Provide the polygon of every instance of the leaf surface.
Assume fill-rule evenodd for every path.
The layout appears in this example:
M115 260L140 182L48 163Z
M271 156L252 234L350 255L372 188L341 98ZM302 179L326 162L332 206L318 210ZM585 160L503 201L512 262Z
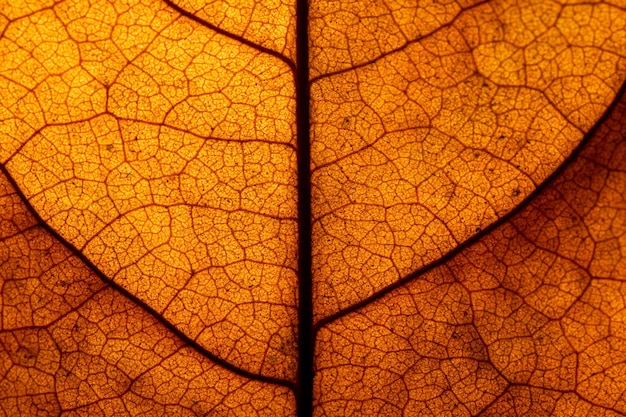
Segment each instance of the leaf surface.
M289 415L294 412L293 392L283 386L265 383L234 374L179 338L138 305L107 285L78 257L51 235L38 219L34 218L3 174L0 181L1 222L3 287L1 351L0 409L5 416L22 415L112 415L121 413L127 415L203 415L210 412L216 415L241 414Z
M0 410L6 415L427 415L625 415L626 313L626 165L624 83L626 76L626 5L610 3L564 4L544 1L434 2L426 4L374 1L324 2L306 2L69 0L2 4L0 49L1 285Z
M325 415L544 415L626 415L626 343L626 295L624 246L626 242L626 145L625 137L626 103L623 97L611 116L562 172L511 218L468 247L383 296L321 328L316 348L319 377L316 388Z

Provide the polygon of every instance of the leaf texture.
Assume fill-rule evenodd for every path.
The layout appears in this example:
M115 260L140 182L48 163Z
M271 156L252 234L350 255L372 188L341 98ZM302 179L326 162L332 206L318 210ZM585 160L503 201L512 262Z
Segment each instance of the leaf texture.
M626 100L622 99L608 120L563 171L515 215L470 246L398 288L320 329L316 356L319 375L316 388L323 412L318 415L545 415L594 415L613 416L626 414L626 281L626 259L624 248L626 241Z
M379 416L424 415L443 416L626 415L626 98L626 5L617 2L487 1L464 2L326 1L66 0L1 2L0 11L0 415Z
M313 255L317 317L321 318L356 303L425 265L437 259L510 211L550 175L568 156L611 101L625 76L626 62L623 57L623 42L615 48L601 36L588 40L579 35L617 11L614 7L598 4L591 13L586 6L564 6L542 2L510 5L497 2L452 8L455 12L435 14L444 21L436 30L417 26L418 16L410 20L393 19L393 9L374 18L366 18L373 8L364 3L363 16L354 17L356 29L346 31L347 41L341 37L319 36L337 41L332 47L322 43L317 48L329 51L312 55L313 74L318 60L344 65L313 78L312 98L313 219ZM371 33L397 33L407 41L392 50L390 45L374 59L338 55L325 59L331 51L342 51L358 40L372 20L386 29ZM324 33L333 27L323 22L357 13L347 5L345 9L320 11L324 18L314 18L311 26ZM623 40L625 22L623 12L613 24ZM585 23L578 16L590 16ZM313 51L318 38L312 38Z
M74 41L89 27L70 24L75 5L61 2L54 10L44 10L6 28L5 43L20 42L26 31L43 31L53 58L66 51L53 70L57 73L21 87L11 79L8 88L15 88L17 106L32 98L40 107L35 133L20 138L19 149L7 159L6 167L42 218L97 266L102 273L125 288L197 342L240 367L252 371L293 380L294 357L296 205L293 197L295 154L291 142L293 94L287 67L276 60L174 13L165 3L138 4L115 19L114 5L110 5L110 35L95 31L103 40ZM97 55L81 66L84 50ZM151 14L160 18L159 24L141 22ZM9 69L7 76L20 81L19 69ZM286 110L275 117L269 113L275 106ZM104 50L109 50L108 61L101 61ZM94 4L94 14L106 5ZM9 54L4 65L14 66ZM42 67L33 57L32 65ZM114 35L129 32L132 36Z
M105 283L85 265L83 261L55 239L29 211L3 173L0 183L2 257L3 285L2 302L0 406L3 416L68 415L208 415L293 415L293 393L286 387L252 380L235 374L213 362L192 346L188 345L142 308Z

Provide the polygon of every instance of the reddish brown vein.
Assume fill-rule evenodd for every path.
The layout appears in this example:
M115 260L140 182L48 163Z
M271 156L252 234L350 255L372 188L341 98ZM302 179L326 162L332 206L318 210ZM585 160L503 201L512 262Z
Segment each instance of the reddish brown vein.
M293 73L296 73L296 66L294 62L278 52L253 42L244 37L233 34L212 24L175 4L172 0L163 0L167 5L183 16L193 21L222 35L259 51L277 58L286 64L290 68Z

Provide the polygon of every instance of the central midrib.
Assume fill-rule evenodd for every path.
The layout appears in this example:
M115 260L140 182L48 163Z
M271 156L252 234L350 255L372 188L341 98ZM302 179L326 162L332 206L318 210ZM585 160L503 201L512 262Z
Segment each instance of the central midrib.
M296 390L296 396L297 412L299 417L312 417L313 385L313 355L314 351L313 324L311 241L311 180L310 157L310 104L308 25L308 0L297 0L296 11L296 83L297 153L298 175L298 235L299 239L298 254L298 346L299 354Z

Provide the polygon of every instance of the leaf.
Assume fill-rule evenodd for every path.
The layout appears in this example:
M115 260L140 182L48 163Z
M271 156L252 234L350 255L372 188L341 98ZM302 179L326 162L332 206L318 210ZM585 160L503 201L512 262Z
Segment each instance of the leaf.
M0 409L3 415L321 415L626 415L626 200L626 98L626 6L615 3L562 4L542 1L407 4L377 1L320 2L170 1L75 1L2 4L0 50L0 278L2 285L0 348Z
M624 415L626 411L626 358L625 329L626 296L624 245L626 238L626 151L625 130L626 102L623 97L608 120L561 172L520 209L480 239L440 261L393 289L321 328L317 338L318 393L327 415L449 415Z

